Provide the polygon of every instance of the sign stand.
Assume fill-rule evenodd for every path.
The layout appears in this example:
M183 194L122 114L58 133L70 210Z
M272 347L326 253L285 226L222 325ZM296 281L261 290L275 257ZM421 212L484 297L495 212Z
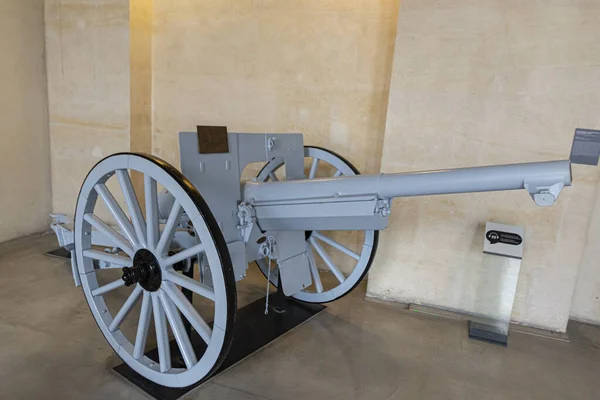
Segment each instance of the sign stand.
M484 257L480 282L477 289L476 300L472 313L474 317L469 323L469 337L473 339L482 340L506 346L508 342L508 332L520 269L523 252L523 228L499 224L490 222L486 224L484 243Z

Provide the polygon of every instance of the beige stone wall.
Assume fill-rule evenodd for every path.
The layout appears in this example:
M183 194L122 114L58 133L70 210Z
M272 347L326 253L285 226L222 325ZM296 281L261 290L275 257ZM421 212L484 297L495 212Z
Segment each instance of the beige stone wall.
M193 130L197 124L227 125L231 132L304 132L306 143L331 148L349 158L360 170L371 173L442 168L567 158L575 126L598 127L598 90L600 57L597 1L516 2L468 1L443 2L404 0L400 8L396 0L306 0L290 2L267 0L258 2L201 0L175 3L163 0L46 0L46 26L52 155L53 210L72 214L80 185L90 167L104 156L117 151L149 151L179 166L177 132ZM370 295L390 300L418 302L466 311L471 310L481 273L481 227L487 220L524 225L527 245L513 317L516 321L557 330L564 329L573 300L573 314L589 321L599 315L600 282L594 260L600 231L595 231L598 169L575 166L575 187L566 189L556 207L541 210L522 192L413 198L396 201L389 231L384 232L369 286ZM582 273L575 290L580 264Z
M399 18L381 171L418 170L568 158L574 129L580 127L599 128L600 38L596 23L600 17L600 3L585 1L476 2L465 0L448 2L406 0L402 3ZM600 171L596 168L573 166L574 186L566 190L553 208L538 208L524 192L492 193L403 199L395 201L389 230L383 234L378 257L369 281L369 295L390 300L428 304L453 309L470 311L481 274L482 224L492 221L523 226L526 232L526 246L512 319L518 322L560 331L565 329L596 195Z
M48 229L51 195L46 83L44 56L44 1L33 1L7 0L0 3L0 161L0 242L42 231Z
M177 165L179 157L177 135L181 130L194 131L197 124L226 125L232 132L303 132L307 144L329 147L348 157L362 171L375 172L379 170L398 4L396 0L326 1L319 0L246 2L242 1L203 1L181 2L174 8L172 1L154 0L154 21L153 152Z
M129 150L130 146L129 15L129 0L45 0L47 64L53 194L52 207L54 211L73 215L80 186L91 167L102 158L112 153Z
M571 314L571 318L577 320L590 323L600 324L600 192L597 186L596 199L589 223L588 227L587 236L580 265L579 274L573 298Z

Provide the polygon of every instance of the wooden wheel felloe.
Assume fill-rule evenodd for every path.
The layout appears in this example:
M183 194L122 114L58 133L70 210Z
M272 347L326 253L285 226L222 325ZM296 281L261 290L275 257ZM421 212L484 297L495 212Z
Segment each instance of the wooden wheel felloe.
M340 235L341 231L306 231L306 240L313 285L295 294L292 298L311 303L324 303L336 300L351 292L362 280L366 275L373 261L377 249L379 232L372 230L352 231ZM347 160L332 151L312 146L304 146L305 159L309 159L308 179L360 175L359 171ZM275 159L265 165L258 175L257 180L261 182L284 180L284 174L277 173L284 165L283 159ZM352 250L349 243L339 243L347 240L352 235L358 236L361 245ZM265 277L268 266L266 259L262 259L256 262ZM276 286L278 281L278 275L276 271L271 273L271 283ZM322 278L326 274L334 275L329 286ZM333 253L343 263L345 268L338 266L333 258ZM338 234L341 239L333 239L331 234ZM319 174L320 167L325 173Z
M209 377L223 361L231 345L236 308L236 291L232 265L225 241L214 217L200 194L182 174L170 165L155 157L141 154L121 153L104 158L88 174L80 191L75 216L75 251L78 269L86 299L100 330L113 349L126 364L142 376L158 384L169 387L186 387ZM204 270L200 280L189 278L178 271L175 266L194 257L203 259ZM175 200L165 220L159 217L157 186L161 186L171 194ZM182 251L173 250L176 231L192 231L196 244ZM132 170L143 176L144 186L145 214L142 211L130 177ZM114 247L112 254L100 251L92 246L92 231L101 233ZM206 349L200 352L192 346L190 336L183 325L187 320L205 344ZM169 330L174 335L183 365L173 364L169 342ZM181 287L193 292L205 306L201 312L181 293ZM145 355L146 345L155 337L159 355L153 359ZM125 201L127 212L119 205L113 193ZM102 216L102 202L106 207L106 216ZM208 322L213 313L213 324ZM111 225L109 218L117 223Z

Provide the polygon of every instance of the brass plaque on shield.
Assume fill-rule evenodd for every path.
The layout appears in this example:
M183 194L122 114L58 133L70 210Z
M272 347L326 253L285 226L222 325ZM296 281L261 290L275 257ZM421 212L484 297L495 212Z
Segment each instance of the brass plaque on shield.
M197 129L199 153L204 154L227 153L229 152L228 142L227 127L221 126L197 126Z

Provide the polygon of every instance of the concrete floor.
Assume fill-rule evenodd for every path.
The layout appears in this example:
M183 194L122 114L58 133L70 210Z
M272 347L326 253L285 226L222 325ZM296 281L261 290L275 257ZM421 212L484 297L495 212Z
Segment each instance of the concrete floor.
M365 287L360 287L354 294L332 304L326 311L268 347L230 369L188 395L188 399L473 399L600 399L600 328L573 323L569 327L570 344L521 334L511 334L509 348L469 340L464 322L426 316L388 306L363 301ZM68 262L41 255L56 246L55 239L49 235L0 244L0 399L144 399L148 397L110 371L119 361L103 338L89 312L81 290L74 287ZM238 288L241 306L263 295L264 283L260 275L254 274Z

